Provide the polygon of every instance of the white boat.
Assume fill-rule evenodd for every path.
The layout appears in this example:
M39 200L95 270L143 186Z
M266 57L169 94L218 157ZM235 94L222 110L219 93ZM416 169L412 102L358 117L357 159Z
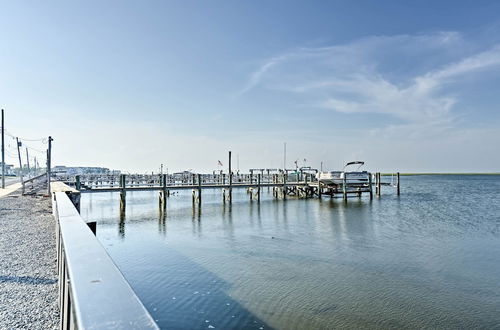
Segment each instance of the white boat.
M365 163L361 161L353 161L347 163L342 171L335 171L319 172L315 177L322 183L328 185L341 185L344 181L344 177L347 184L352 185L364 185L369 183L369 175L371 174L366 171L360 171L360 169ZM348 171L352 166L358 166L353 172L352 170Z
M341 175L344 173L341 171L329 171L325 172L319 172L316 174L316 178L322 183L326 185L335 185L343 182L343 178Z

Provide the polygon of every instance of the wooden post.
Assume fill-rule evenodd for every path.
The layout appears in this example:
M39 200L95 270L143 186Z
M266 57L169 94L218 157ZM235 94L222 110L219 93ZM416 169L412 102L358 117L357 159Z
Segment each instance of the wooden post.
M233 174L232 176L231 161L231 151L229 151L229 189L228 193L229 193L228 199L230 206L232 203L232 180Z
M401 173L397 172L397 194L399 197L400 193L400 174Z
M260 202L261 192L261 174L258 174L258 184L257 197L257 201Z
M162 191L160 191L160 201L159 199L160 208L161 212L164 212L166 210L167 200L167 178L166 174L163 174L161 175Z
M276 188L274 184L275 184L277 180L276 179L276 174L272 174L272 178L273 188L272 187L273 195L276 199L277 197L276 192Z
M202 181L201 178L201 174L198 174L198 207L201 208L202 197L201 194L202 189L201 186Z
M269 185L270 181L270 175L269 177L270 172L269 174L270 170L269 169L265 170L267 171L266 183L268 183ZM267 191L269 192L270 191L270 187L268 184L267 189L268 187Z
M372 175L373 174L369 173L369 188L370 200L374 199L373 198L373 194L372 179Z
M343 180L343 197L344 201L347 201L347 186L346 173L344 173Z
M321 199L322 197L322 192L321 183L318 177L318 192L317 190L318 194L318 198Z
M286 199L287 189L286 183L287 181L287 171L285 170L283 174L283 199Z
M381 174L379 171L378 176L378 180L377 187L378 195L380 198L381 194Z
M120 177L120 189L121 187L120 196L120 209L123 211L125 211L126 203L126 178L125 174L121 174Z
M75 180L75 187L79 192L81 189L81 182L80 175L76 175Z

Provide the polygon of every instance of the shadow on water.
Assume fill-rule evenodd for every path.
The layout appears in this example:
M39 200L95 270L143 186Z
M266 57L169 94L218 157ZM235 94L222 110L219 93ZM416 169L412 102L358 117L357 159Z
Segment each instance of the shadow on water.
M152 256L148 254L149 263L136 271L129 269L124 271L124 275L129 281L148 310L161 328L182 329L205 329L209 328L228 329L270 329L271 327L254 315L230 296L231 285L177 251L172 249L163 247L163 251Z
M20 283L25 284L40 285L49 285L57 283L57 279L51 279L35 277L27 276L0 276L0 283Z
M117 250L110 250L110 254L147 309L161 328L170 329L208 329L212 328L223 329L273 329L267 323L250 312L239 302L233 299L230 294L232 286L228 283L179 251L168 246L167 231L167 224L169 220L166 212L158 212L158 236L166 240L153 239L143 243L139 249L128 250L124 253ZM221 215L227 238L231 238L233 231L233 220L230 208L224 208ZM198 237L202 236L201 212L193 212L191 218L192 227L191 232ZM127 223L125 213L119 213L118 226L120 238L125 245L132 234L127 235L127 240L123 240ZM127 267L128 260L132 260L136 267Z

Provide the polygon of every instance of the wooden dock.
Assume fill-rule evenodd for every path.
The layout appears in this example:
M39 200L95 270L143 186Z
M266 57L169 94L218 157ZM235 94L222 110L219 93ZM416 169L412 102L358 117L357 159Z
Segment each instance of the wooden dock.
M366 184L353 184L345 181L341 184L333 184L329 185L317 181L314 171L281 171L272 174L270 170L263 169L257 174L252 172L243 174L233 172L229 173L195 174L187 172L174 174L161 174L143 175L139 174L101 175L83 175L60 177L59 179L82 193L119 192L121 209L125 209L127 192L138 191L159 191L159 208L165 210L171 192L183 190L191 190L193 206L201 207L202 199L202 190L209 189L220 189L222 193L222 202L232 204L232 189L246 189L250 200L260 201L262 188L272 189L273 197L277 199L302 198L342 197L345 202L351 196L361 197L365 193L369 194L370 200L375 196L380 197L382 186L395 186L398 195L400 194L399 173L397 175L397 183L382 182L381 173L369 174L370 182Z

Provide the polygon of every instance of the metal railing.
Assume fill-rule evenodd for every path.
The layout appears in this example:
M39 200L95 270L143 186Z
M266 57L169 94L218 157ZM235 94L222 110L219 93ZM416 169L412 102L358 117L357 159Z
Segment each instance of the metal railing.
M138 298L103 247L86 224L65 192L53 192L53 212L56 220L57 254L59 279L60 329L159 329L149 313Z

